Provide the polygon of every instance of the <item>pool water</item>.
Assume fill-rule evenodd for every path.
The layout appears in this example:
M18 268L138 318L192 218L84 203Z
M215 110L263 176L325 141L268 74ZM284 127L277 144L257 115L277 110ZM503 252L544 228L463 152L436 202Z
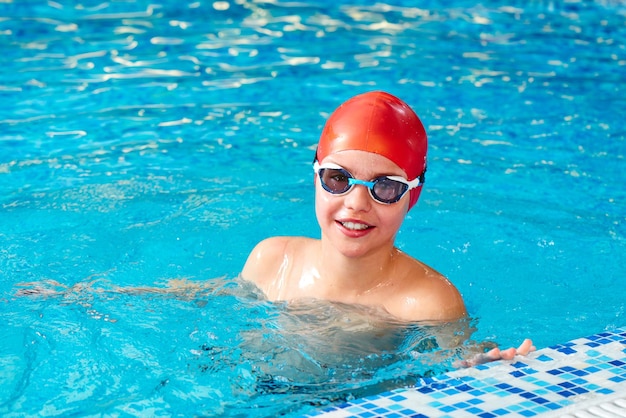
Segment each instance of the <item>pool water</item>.
M354 308L318 303L289 306L269 303L237 278L248 253L257 241L271 235L320 236L314 215L311 162L317 139L327 115L349 96L375 89L385 90L406 100L422 118L429 134L429 169L423 194L397 236L397 246L449 276L464 296L471 315L472 340L513 345L530 336L540 348L625 325L626 209L624 179L626 84L626 5L618 1L466 2L386 2L340 2L62 1L0 1L0 41L3 52L0 85L0 311L2 315L0 412L4 415L297 415L313 408L412 382L418 376L446 371L462 352L433 348L432 337L446 329L395 324ZM119 288L167 288L173 279L196 285L173 294L115 291ZM34 288L40 295L24 295Z

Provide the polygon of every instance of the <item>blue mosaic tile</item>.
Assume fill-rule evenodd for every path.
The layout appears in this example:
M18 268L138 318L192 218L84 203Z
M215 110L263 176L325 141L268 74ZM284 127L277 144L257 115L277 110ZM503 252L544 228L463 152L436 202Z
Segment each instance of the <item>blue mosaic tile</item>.
M330 418L383 416L388 417L460 417L473 416L491 418L514 416L532 417L575 405L577 399L606 396L616 393L626 393L626 329L622 328L611 332L604 332L588 337L575 340L537 351L524 358L519 357L512 361L500 361L468 369L457 370L434 378L422 379L413 387L396 390L364 399L359 399L308 415Z
M615 392L611 389L606 388L602 388L596 391L596 393L607 395Z
M389 399L395 402L399 402L407 399L406 398L406 397L402 395L396 394L397 395L390 396Z

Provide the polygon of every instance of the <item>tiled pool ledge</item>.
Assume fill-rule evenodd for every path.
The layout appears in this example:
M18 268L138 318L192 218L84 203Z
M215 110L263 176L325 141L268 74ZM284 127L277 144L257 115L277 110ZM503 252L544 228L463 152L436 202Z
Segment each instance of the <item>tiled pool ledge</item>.
M536 351L525 357L518 357L512 361L500 361L467 369L454 371L435 378L425 379L415 386L360 399L309 415L325 418L354 417L462 417L475 416L484 418L510 416L530 417L534 416L609 417L626 417L626 327Z

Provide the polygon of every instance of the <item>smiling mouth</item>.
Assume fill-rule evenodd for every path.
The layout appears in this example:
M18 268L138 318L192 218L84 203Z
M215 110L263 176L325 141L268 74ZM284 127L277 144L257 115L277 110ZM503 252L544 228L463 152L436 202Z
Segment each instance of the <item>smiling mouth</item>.
M372 227L366 224L351 222L347 221L349 222L339 222L341 225L347 229L351 230L360 231L365 230L370 228Z

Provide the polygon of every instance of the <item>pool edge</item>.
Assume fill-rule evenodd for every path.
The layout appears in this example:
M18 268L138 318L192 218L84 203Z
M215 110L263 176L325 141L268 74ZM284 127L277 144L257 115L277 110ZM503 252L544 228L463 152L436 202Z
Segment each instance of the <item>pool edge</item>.
M456 417L479 416L488 418L506 416L558 416L616 400L621 405L620 397L626 397L626 327L621 327L539 350L526 357L518 357L510 361L499 361L471 368L453 371L437 377L424 379L413 387L403 388L359 399L304 415L308 417L323 417L327 418L384 416L389 417Z

